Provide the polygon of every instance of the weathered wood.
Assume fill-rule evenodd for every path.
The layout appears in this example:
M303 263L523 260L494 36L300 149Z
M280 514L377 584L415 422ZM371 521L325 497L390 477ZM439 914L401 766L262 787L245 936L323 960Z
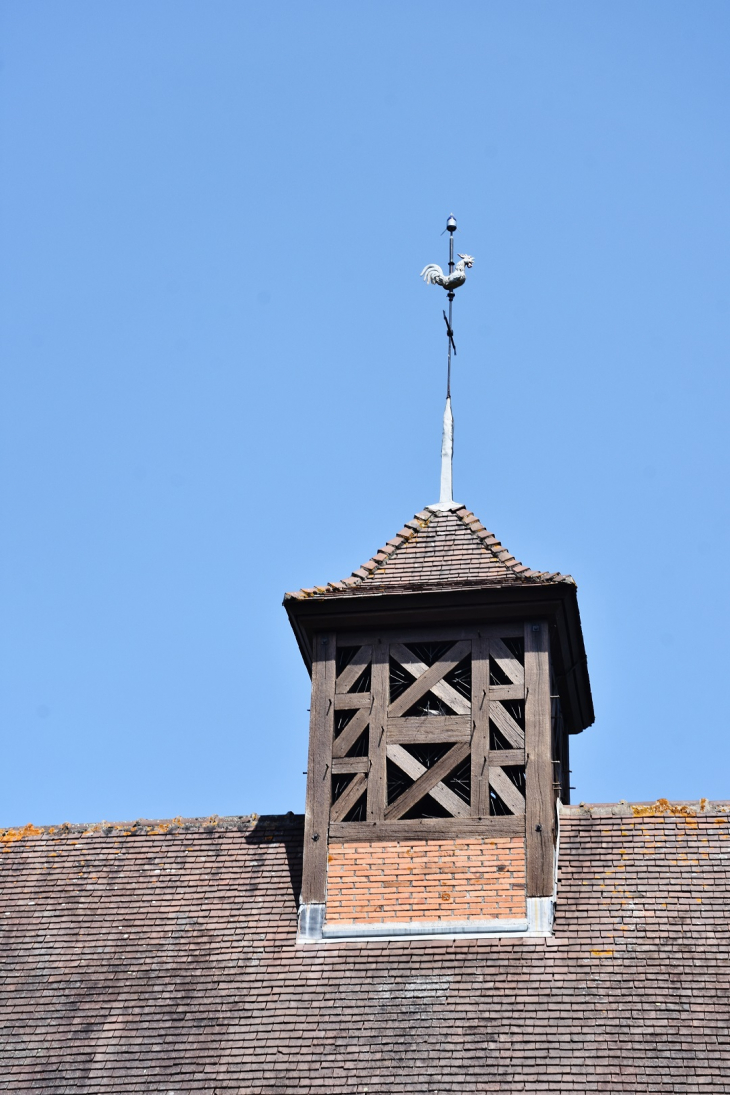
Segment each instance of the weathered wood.
M525 764L525 753L524 749L515 749L511 750L505 749L500 750L491 750L489 753L489 765L498 767L515 766L521 766Z
M525 708L526 796L526 842L527 896L532 897L550 896L553 892L554 852L555 831L552 762L549 654L548 624L526 622L525 627L525 673L527 694Z
M444 680L439 680L431 687L430 691L449 706L458 715L468 715L470 711L470 702ZM404 645L392 642L390 650L392 656L417 679L428 671L428 667L421 661Z
M516 748L524 748L525 738L524 732L499 701L494 702L490 702L489 715L490 718L509 743Z
M360 822L334 823L330 825L330 841L376 842L385 841L409 841L451 839L473 836L494 837L520 835L524 834L524 817L506 815L493 817L473 818L445 818L400 820L389 822Z
M389 718L386 724L388 742L406 744L466 741L471 739L471 720L466 716L424 716L422 717L411 717Z
M524 685L508 684L510 685L490 685L490 698L494 700L519 700L525 698L525 690Z
M493 637L490 640L490 655L512 683L524 690L524 668L502 641L501 638Z
M365 791L367 786L367 775L358 772L339 798L332 804L330 812L330 822L341 822Z
M409 643L455 641L467 639L471 640L480 632L484 638L491 637L502 638L523 637L524 630L522 622L509 622L502 624L485 623L468 626L443 626L388 630L388 641L400 643ZM337 646L359 646L373 641L373 631L360 630L337 632Z
M465 817L470 815L469 805L440 781L429 791L432 798L450 812L453 817ZM387 746L387 756L414 780L418 780L428 770L400 745L392 744Z
M479 633L472 643L472 696L471 700L472 722L471 763L471 793L472 815L484 816L489 814L489 672L489 648L490 640Z
M395 820L401 817L405 813L447 775L469 754L470 747L468 743L457 743L438 761L429 769L393 803L385 809L385 820Z
M372 646L369 644L364 644L359 649L337 679L336 684L336 693L347 693L356 682L370 663L372 655Z
M359 772L368 773L370 766L370 759L365 755L364 757L351 757L333 758L332 762L331 769L333 775L344 774L349 774Z
M413 654L404 645L391 643L390 654L413 675L417 678L390 706L388 713L391 717L401 715L428 691L432 691L441 698L458 714L468 714L470 710L470 703L442 679L470 653L471 643L465 640L454 644L444 657L429 667L414 658ZM444 689L448 689L448 693L444 694Z
M343 758L355 743L368 724L371 716L370 703L367 708L359 708L345 728L333 742L332 757Z
M335 694L334 699L334 705L336 710L363 708L370 708L371 704L371 693L348 693L346 694Z
M514 815L520 816L525 814L525 799L509 778L500 767L490 766L490 785Z
M368 785L367 817L370 822L384 819L387 794L386 737L387 707L389 692L389 664L388 643L378 637L373 644L371 679L371 688L373 699L373 706L370 715L369 756L371 763Z
M331 793L331 755L334 727L334 699L336 668L335 633L317 633L313 639L312 690L307 788L306 792L302 900L305 904L325 902L326 885L328 829Z

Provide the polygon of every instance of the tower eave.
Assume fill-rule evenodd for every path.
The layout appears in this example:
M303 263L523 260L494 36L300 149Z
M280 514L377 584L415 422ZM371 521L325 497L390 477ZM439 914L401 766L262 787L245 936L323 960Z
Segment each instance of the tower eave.
M283 602L307 669L312 672L313 635L329 630L359 632L385 628L410 628L467 625L476 622L494 622L529 617L548 620L550 628L556 677L569 733L579 733L594 722L594 712L575 581L556 575L522 584L455 586L394 592L371 589L354 596L303 596L287 595Z

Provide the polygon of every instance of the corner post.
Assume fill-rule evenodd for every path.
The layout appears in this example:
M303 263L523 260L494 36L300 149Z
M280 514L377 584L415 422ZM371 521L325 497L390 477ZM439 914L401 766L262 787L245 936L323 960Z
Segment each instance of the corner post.
M310 733L305 814L303 872L301 901L305 905L325 902L326 889L328 835L331 789L332 746L334 734L334 705L336 670L336 635L332 632L315 634L312 670L312 694L310 714Z
M525 682L526 818L527 898L552 896L554 888L555 816L553 785L549 651L548 626L546 622L526 621L525 626Z

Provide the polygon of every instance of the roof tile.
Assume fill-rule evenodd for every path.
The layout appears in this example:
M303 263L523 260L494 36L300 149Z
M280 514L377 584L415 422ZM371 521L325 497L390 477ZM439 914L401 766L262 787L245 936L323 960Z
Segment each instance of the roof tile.
M448 510L432 509L422 510L369 560L341 582L333 582L324 590L303 589L299 594L287 594L285 599L416 592L445 588L484 587L531 583L574 583L572 578L556 573L534 571L519 562L501 543L465 506Z
M0 879L3 973L0 1002L4 1055L3 1090L51 1095L233 1095L354 1095L367 1089L380 1095L495 1091L496 1095L614 1092L635 1095L717 1095L728 1090L730 827L728 804L657 803L567 807L561 810L558 897L553 938L470 938L295 945L303 836L302 817L218 818L2 831Z

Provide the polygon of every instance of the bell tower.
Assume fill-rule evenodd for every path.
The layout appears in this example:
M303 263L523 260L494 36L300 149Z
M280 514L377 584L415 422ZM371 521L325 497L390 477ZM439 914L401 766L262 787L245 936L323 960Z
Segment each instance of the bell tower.
M569 802L569 739L594 721L575 583L571 577L531 570L517 561L465 506L443 501L420 512L365 564L343 581L287 594L284 604L312 679L312 694L299 941L418 935L548 933L551 928L557 841L556 801Z
M557 800L570 801L569 739L594 721L575 583L569 576L533 571L517 561L469 510L453 501L451 371L454 354L453 301L474 263L473 255L454 255L455 217L448 217L449 272L431 263L420 272L426 282L446 290L447 382L442 434L440 500L423 510L346 580L285 595L284 604L312 679L312 692L299 941L463 934L549 933L552 925L557 853Z

